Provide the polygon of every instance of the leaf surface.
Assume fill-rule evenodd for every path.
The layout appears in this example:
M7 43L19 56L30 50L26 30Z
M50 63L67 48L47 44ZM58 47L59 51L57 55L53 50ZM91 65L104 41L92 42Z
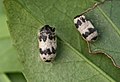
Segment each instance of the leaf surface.
M81 12L92 6L93 6L96 1L92 0L70 0L72 1L64 0L50 0L52 1L46 0L37 0L33 2L34 1L27 0L21 1L23 0L5 0L5 5L7 13L8 19L8 23L11 35L14 41L16 48L18 51L20 58L21 62L23 63L24 69L23 73L24 73L26 77L28 82L102 82L100 81L107 82L114 82L119 81L118 77L119 77L120 70L119 70L111 65L111 63L108 58L105 58L105 56L94 56L94 57L89 54L88 53L87 45L86 44L81 37L79 33L76 29L73 23L73 18ZM39 56L39 52L37 39L37 35L38 29L40 29L44 24L48 24L51 26L56 27L56 31L58 38L58 43L57 41L58 46L57 51L57 56L54 62L50 63L46 63L41 61ZM108 65L111 69L107 70L109 69L106 66L107 63ZM103 63L102 60L106 60ZM115 71L110 71L113 70Z
M7 74L1 73L0 74L0 82L11 82L10 79L5 75Z
M15 49L12 45L11 39L8 37L4 38L6 37L2 38L0 38L0 71L1 73L6 72L14 72L19 71L19 73L22 69L22 67L19 61L18 60L18 55L16 54L18 54Z
M21 71L22 69L22 67L19 61L18 60L18 56L16 51L12 44L12 43L8 29L6 21L7 19L5 13L3 4L3 0L0 0L0 73L6 72L10 72Z
M103 4L94 9L92 12L88 13L88 15L89 19L93 19L90 21L94 22L94 24L97 28L99 32L100 37L99 37L98 41L97 41L91 45L91 49L93 52L100 51L98 52L103 52L109 57L110 57L115 65L115 66L120 67L120 22L119 24L120 20L119 14L120 12L120 8L119 10L120 5L120 1L118 0L114 0L112 1L107 1Z

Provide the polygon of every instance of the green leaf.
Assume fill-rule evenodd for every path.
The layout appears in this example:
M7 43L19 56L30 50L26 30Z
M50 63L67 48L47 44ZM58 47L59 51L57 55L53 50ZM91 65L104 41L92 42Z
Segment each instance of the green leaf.
M3 0L0 0L0 38L5 37L6 37L10 36L6 22L7 19L5 14L4 11L3 4Z
M12 45L11 41L12 40L8 37L4 38L0 38L0 72L10 72L21 71L22 69L22 67L19 61L18 62L18 57L17 53L15 49Z
M92 0L69 0L71 1L65 0L37 0L33 2L32 0L5 0L5 5L7 13L8 19L8 23L11 35L14 41L16 48L18 51L20 59L23 64L24 68L23 73L24 73L26 77L28 82L103 82L114 82L119 81L120 71L120 70L114 67L108 58L107 58L103 55L94 56L89 54L88 51L86 43L83 41L79 33L76 29L74 25L73 20L74 16L78 15L79 14L88 8L93 6L96 1ZM39 52L37 38L37 32L44 24L48 24L51 26L56 27L56 31L58 37L58 41L57 56L54 62L50 63L46 63L41 61L39 56Z
M0 0L0 72L3 72L1 73L6 72L10 72L21 71L22 69L22 67L18 60L17 53L15 49L13 47L10 36L7 25L6 20L7 20L6 17L5 12L4 14L3 0Z
M5 75L7 74L1 73L0 74L0 82L11 82L7 76Z
M26 82L26 80L23 75L22 73L7 73L7 75L11 81L12 82Z
M99 31L100 35L99 39L95 43L91 45L91 50L94 52L104 52L105 54L106 55L113 61L114 65L120 68L120 44L119 46L120 42L120 19L119 15L120 11L119 6L120 8L120 1L118 0L115 0L111 1L107 1L103 4L100 6L99 6L91 12L87 14L89 14L88 18L89 17L93 21L95 26L96 26Z

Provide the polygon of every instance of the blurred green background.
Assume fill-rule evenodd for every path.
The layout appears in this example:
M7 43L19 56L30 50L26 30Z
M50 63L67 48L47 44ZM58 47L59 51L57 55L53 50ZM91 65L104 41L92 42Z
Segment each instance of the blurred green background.
M5 14L5 8L4 10L3 0L0 0L0 82L26 82L26 81L22 73L21 74L22 66L19 61L18 57L17 52L13 46L12 39L11 39L7 25L7 18Z

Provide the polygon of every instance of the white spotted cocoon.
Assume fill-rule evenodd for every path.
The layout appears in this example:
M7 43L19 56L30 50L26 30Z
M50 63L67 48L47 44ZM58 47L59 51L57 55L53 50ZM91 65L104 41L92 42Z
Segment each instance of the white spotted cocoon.
M74 18L74 23L77 29L80 33L82 35L83 39L89 42L94 41L96 40L98 36L98 32L97 31L90 21L86 20L85 16L83 15L79 15Z
M57 41L56 43L57 38L56 40L55 28L48 26L50 25L46 25L44 26L39 30L38 35L39 48L40 56L41 59L46 62L50 62L53 61L56 56L56 55Z

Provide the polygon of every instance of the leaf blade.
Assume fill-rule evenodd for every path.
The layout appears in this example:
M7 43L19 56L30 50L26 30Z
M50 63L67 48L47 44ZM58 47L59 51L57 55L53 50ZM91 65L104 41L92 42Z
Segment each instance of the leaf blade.
M26 21L30 21L31 19L35 21L34 24L28 23L29 25L24 24L24 26L21 26L22 23L18 24L19 23L15 24L14 23L13 19L11 23L11 21L8 22L10 23L9 28L11 28L11 34L14 39L15 40L16 46L21 46L21 43L22 43L22 48L18 47L16 48L19 50L19 54L24 62L23 64L25 69L24 72L28 80L29 81L31 82L36 81L34 82L44 81L48 82L53 81L61 82L66 81L64 82L68 81L68 82L72 80L73 81L80 81L80 80L84 82L87 81L87 82L91 81L96 80L99 82L103 81L108 82L106 81L110 82L110 81L114 82L114 79L108 75L107 76L105 72L101 72L104 74L100 75L99 76L99 71L96 71L96 68L99 68L95 66L95 68L88 64L84 64L87 62L75 63L73 62L75 61L79 61L84 59L80 59L80 57L66 45L64 43L59 43L58 46L58 52L56 60L52 63L49 64L41 62L39 58L39 54L37 44L37 35L36 33L39 28L42 24L35 19L34 16L30 16L33 14L25 14L28 15L24 17L26 17ZM57 28L58 34L57 34L60 39L62 39L63 42L65 41L71 45L72 42L72 46L74 50L74 47L78 52L80 54L85 55L80 52L82 52L79 48L80 45L84 45L82 44L78 45L74 43L73 42L71 37L66 39L65 39L66 37L65 36L68 36L67 33L64 32L67 32L61 29L62 28ZM68 26L63 26L64 29L66 29L66 27L70 26L70 30L68 30L72 33L76 32L75 33L72 37L75 35L77 35L74 37L80 37L79 34L80 33L76 33L77 31L73 28L71 27L72 25L73 27L72 22L69 18L66 17L64 21L58 21L61 23L56 24L55 21L57 19L53 19L53 24L51 21L50 22L51 16L47 22L48 23L51 25L58 27L61 27L61 24L65 25L63 24L68 20L69 20L67 23ZM20 7L22 6L19 6L20 8L19 10L23 13L15 13L15 15L26 13L30 13L25 9ZM77 38L76 42L81 42L83 41L79 38ZM14 36L15 34L19 34L20 35L25 34L19 38L18 35ZM61 32L61 31L67 35L63 36ZM25 38L24 36L27 36L30 35L29 38ZM89 67L88 68L84 67L85 65ZM54 8L52 11L56 11ZM24 31L26 28L27 31L26 32ZM17 29L13 29L16 27L17 27ZM24 46L28 46L26 47L24 49ZM70 78L72 76L75 78ZM15 3L16 6L16 4L18 5L18 3ZM18 42L22 40L20 43ZM68 71L66 70L70 70L70 72ZM14 7L15 6L11 7L14 8ZM23 39L25 40L23 41L22 38ZM13 13L8 13L11 14ZM71 23L70 25L68 24ZM31 26L33 27L28 27ZM59 39L58 42L60 41ZM65 78L67 78L68 76L68 79ZM61 13L60 11L59 13ZM22 16L21 14L20 16ZM63 14L62 16L64 16ZM35 29L34 27L35 25ZM23 29L24 27L25 29ZM26 43L27 41L27 45ZM55 13L54 14L55 16ZM15 31L17 32L14 32ZM23 33L20 33L21 32ZM66 51L63 51L64 50ZM28 51L30 52L27 52ZM24 57L26 58L23 58ZM80 73L77 73L78 72ZM94 77L95 76L97 77Z
M120 45L118 45L119 43L120 37L119 22L118 24L119 20L115 15L116 14L120 13L119 12L119 10L117 8L118 6L120 3L119 1L106 1L105 3L100 6L99 6L92 12L90 12L98 15L98 19L97 16L94 20L97 20L97 22L100 22L104 20L104 22L100 23L99 24L98 28L101 32L100 40L101 38L101 40L92 45L91 44L91 49L94 51L100 51L104 53L112 60L114 65L118 67L120 66L120 58L119 53L120 55L119 49ZM116 8L117 9L114 9L112 8ZM92 21L94 22L96 21ZM117 3L119 4L116 4Z

